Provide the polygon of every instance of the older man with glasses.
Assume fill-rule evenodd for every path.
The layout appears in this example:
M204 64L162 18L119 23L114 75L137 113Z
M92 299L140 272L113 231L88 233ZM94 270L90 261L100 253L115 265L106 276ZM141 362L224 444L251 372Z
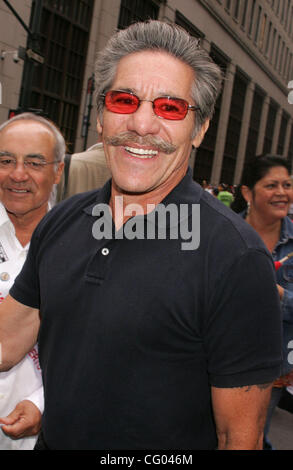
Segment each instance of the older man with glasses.
M1 254L0 265L0 283L1 301L6 297L26 258L32 233L39 222L49 209L49 200L53 189L53 185L59 182L62 171L65 148L64 139L56 127L46 119L26 112L0 125L0 250ZM43 411L43 392L41 372L38 355L38 348L37 343L20 362L8 371L0 373L0 425L2 429L0 433L0 449L11 450L29 450L34 448L41 423L41 415Z
M99 56L96 69L96 84L98 115L97 128L102 138L106 159L113 178L100 190L74 196L50 211L35 231L27 260L8 297L0 307L0 337L3 348L3 370L20 360L38 338L45 391L45 406L41 434L36 448L85 450L114 449L142 450L159 449L257 449L262 447L262 434L272 381L278 376L281 362L281 327L279 299L275 285L273 264L269 254L255 232L236 215L195 183L188 165L191 149L200 145L208 128L222 81L221 72L194 38L177 26L158 21L134 24L115 34ZM197 243L189 245L186 240L197 232Z

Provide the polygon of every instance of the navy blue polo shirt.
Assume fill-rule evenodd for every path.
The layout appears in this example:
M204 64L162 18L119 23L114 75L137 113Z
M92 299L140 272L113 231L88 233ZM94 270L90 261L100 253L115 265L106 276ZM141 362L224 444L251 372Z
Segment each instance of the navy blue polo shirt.
M163 201L163 205L189 205L188 218L192 217L192 204L200 204L200 244L195 250L182 250L182 238L157 239L116 237L99 240L93 236L93 227L102 215L95 208L99 204L108 204L110 196L110 181L100 190L76 195L53 208L40 223L33 235L27 260L10 293L18 302L41 309L41 323L39 337L39 349L45 392L45 408L42 427L47 445L53 449L213 449L218 446L211 404L211 387L236 387L269 382L279 376L281 360L281 332L280 309L271 257L260 239L247 223L194 182L190 170L181 182Z

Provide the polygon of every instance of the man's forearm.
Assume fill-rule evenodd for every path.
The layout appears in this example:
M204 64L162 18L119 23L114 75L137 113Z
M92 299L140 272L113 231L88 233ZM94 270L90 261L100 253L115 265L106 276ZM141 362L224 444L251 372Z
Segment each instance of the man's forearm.
M272 383L231 388L229 389L212 387L212 393L213 405L218 441L218 450L261 450L263 447L263 432L265 424L268 406L271 394Z
M18 302L8 295L0 306L0 345L1 349L0 354L0 371L6 371L10 369L20 361L33 347L37 341L40 322L39 314L38 310L24 305Z
M263 450L263 433L261 432L256 436L247 436L241 433L241 435L225 434L218 434L218 450Z
M8 353L8 349L6 346L6 342L0 341L0 372L5 372L9 370L16 365L19 361L13 358L14 355ZM0 338L1 336L1 331L0 333Z

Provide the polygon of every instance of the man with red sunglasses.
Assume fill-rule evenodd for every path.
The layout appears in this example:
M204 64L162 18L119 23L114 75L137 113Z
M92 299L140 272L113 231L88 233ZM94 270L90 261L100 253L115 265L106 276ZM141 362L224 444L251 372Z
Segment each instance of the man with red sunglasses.
M96 83L98 114L97 128L102 138L106 159L113 178L100 190L74 196L53 209L45 218L35 232L25 266L0 310L0 339L2 343L2 369L8 368L20 359L36 340L37 334L44 380L45 402L41 436L36 449L57 449L93 450L110 449L146 450L241 449L261 449L263 428L272 382L279 374L281 359L281 328L279 298L275 286L273 265L269 254L255 232L236 215L194 182L188 164L192 146L198 147L207 131L221 83L221 72L193 37L177 26L157 21L135 24L113 36L98 59L96 70ZM192 246L182 243L196 231L199 243Z

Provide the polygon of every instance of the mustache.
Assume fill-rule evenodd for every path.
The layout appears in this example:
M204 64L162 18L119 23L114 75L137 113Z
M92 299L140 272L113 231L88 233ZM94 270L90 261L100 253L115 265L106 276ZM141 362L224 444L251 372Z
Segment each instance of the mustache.
M117 135L105 137L105 143L109 145L116 146L122 146L131 143L135 143L142 146L149 146L154 147L158 150L164 153L169 154L174 153L178 147L174 145L161 139L161 138L150 135L146 135L145 137L141 137L134 133L126 131Z

